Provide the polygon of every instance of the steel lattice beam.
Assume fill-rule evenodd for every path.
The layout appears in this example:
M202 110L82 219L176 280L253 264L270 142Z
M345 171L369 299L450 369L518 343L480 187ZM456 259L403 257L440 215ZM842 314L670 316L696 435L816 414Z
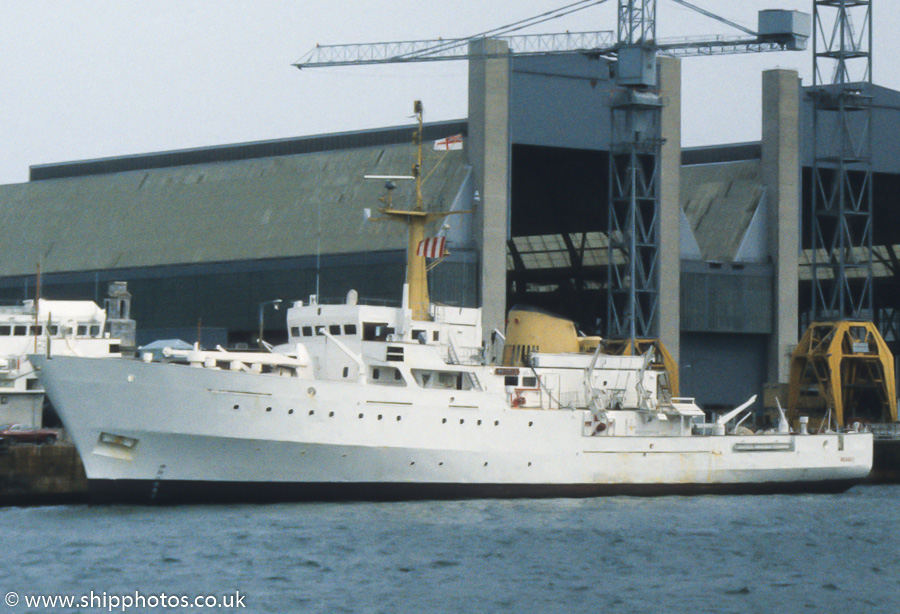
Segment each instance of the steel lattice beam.
M874 281L872 211L873 207L872 132L872 13L871 0L815 0L813 18L814 84L813 93L812 251L812 320L871 319Z
M492 54L473 54L467 45L473 38L459 39L436 39L360 44L330 45L318 45L293 65L300 68L351 66L495 58ZM508 43L512 56L531 56L581 54L597 57L614 55L619 48L613 31L574 32L496 37ZM785 51L790 47L789 41L762 41L753 37L722 36L666 38L655 42L660 54L681 57L720 55Z

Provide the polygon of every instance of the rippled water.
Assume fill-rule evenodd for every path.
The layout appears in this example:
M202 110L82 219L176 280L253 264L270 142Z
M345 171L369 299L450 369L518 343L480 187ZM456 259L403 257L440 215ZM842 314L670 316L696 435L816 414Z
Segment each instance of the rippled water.
M900 612L900 486L862 486L840 495L694 497L383 503L184 507L104 507L72 506L0 509L0 522L7 542L0 555L0 594L114 594L243 595L244 612L454 612L779 612ZM30 609L22 601L9 612L102 612L109 608Z

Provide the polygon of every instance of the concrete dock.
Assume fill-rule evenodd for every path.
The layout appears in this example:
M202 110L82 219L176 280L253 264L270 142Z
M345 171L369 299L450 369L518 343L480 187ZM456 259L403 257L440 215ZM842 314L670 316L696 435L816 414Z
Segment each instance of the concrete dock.
M87 481L82 464L75 447L71 444L61 442L53 445L41 445L21 444L0 447L0 506L45 505L71 503L82 503L87 501Z

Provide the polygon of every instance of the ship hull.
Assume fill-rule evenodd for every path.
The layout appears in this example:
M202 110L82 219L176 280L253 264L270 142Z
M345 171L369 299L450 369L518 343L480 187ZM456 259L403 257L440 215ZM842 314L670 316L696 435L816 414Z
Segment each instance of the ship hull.
M720 436L586 436L587 411L507 408L501 395L342 383L124 360L57 357L37 360L47 391L82 456L94 501L172 502L196 501L379 500L502 497L571 497L729 493L838 492L864 479L872 468L871 434Z
M858 484L859 479L827 480L818 481L669 484L498 484L359 482L229 482L185 480L181 481L127 480L94 479L89 481L90 502L101 504L183 504L364 501L462 500L469 499L564 498L583 498L617 496L650 497L716 495L761 495L806 493L833 494L844 492Z

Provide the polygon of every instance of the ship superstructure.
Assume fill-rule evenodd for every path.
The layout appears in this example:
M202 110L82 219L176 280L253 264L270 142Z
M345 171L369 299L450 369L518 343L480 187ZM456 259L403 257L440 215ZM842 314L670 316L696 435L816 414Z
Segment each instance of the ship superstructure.
M36 372L27 355L38 353L61 355L92 356L120 356L120 340L111 336L108 328L106 312L92 301L58 300L35 299L12 305L0 306L0 414L2 421L30 426L41 426L44 395Z

